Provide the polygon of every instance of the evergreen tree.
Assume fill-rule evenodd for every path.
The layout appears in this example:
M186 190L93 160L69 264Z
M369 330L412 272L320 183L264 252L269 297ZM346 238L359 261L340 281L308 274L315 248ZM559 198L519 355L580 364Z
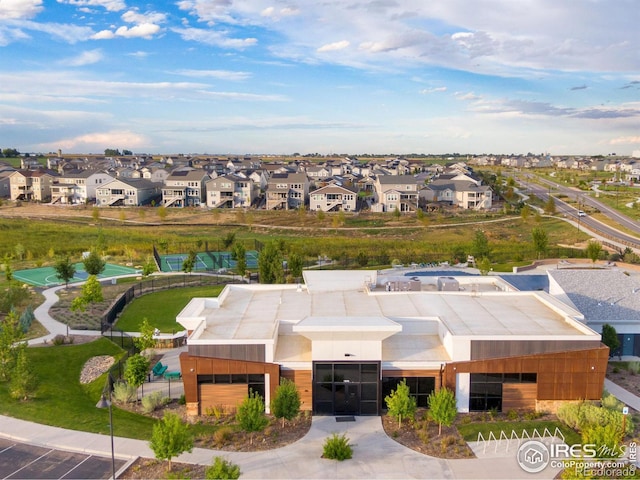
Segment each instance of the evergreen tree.
M601 335L602 343L609 347L609 355L611 356L615 355L618 351L620 344L615 327L614 327L607 323L602 326L602 331Z

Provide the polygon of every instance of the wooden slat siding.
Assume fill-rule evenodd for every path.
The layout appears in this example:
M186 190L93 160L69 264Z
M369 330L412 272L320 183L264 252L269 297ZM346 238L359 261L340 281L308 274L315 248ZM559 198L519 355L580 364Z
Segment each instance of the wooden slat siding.
M235 412L238 406L248 395L248 384L200 384L200 414L205 415L208 408L218 407L222 407L224 411L228 413Z
M281 369L280 374L282 378L287 378L295 383L300 395L301 403L301 410L312 410L313 403L312 392L312 371L292 370Z
M455 391L456 387L456 374L461 373L537 373L537 400L597 400L601 398L604 379L609 357L609 348L601 343L598 348L587 349L583 350L520 356L516 357L470 361L452 362L445 365L444 381L448 388Z
M511 410L535 410L537 394L537 384L533 383L523 383L519 384L513 383L503 384L503 393L502 408L504 412Z
M472 340L471 345L470 356L471 360L477 360L508 357L514 356L538 354L583 350L591 348L597 348L599 345L599 341L514 341L492 340Z
M261 362L265 362L265 346L258 344L249 344L245 345L190 345L187 350L191 356L218 358L234 360Z
M183 381L185 392L185 399L187 403L194 403L200 401L197 379L197 375L234 374L270 374L270 385L264 387L269 388L270 394L270 398L274 398L275 390L279 383L280 373L279 375L280 366L276 364L268 363L237 361L227 359L209 358L195 356L191 356L187 351L180 354L181 371L183 376ZM200 407L201 414L205 411Z

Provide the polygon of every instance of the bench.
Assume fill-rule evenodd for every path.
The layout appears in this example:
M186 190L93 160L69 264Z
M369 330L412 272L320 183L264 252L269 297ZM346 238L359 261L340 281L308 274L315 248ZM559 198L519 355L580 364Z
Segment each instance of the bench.
M180 379L181 377L181 372L179 371L171 371L165 373L164 376L165 379Z
M169 366L164 365L160 362L159 362L153 367L152 372L154 376L154 377L159 376L163 376L167 370Z

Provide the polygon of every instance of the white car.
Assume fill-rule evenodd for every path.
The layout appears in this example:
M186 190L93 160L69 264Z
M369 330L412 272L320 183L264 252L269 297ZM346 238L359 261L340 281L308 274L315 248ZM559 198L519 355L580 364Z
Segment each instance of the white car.
M586 217L587 215L584 211L580 210L579 210L577 215L580 217Z

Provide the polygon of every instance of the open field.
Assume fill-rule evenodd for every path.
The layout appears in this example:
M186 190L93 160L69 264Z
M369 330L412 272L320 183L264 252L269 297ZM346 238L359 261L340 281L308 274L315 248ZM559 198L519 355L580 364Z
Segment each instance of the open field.
M190 209L170 211L163 223L157 216L157 208L121 209L66 208L40 205L0 206L0 257L10 257L13 270L51 265L59 255L67 255L78 261L82 252L98 248L110 263L140 265L152 254L152 244L161 245L160 254L179 254L194 250L223 251L224 237L232 233L250 251L257 243L273 240L284 242L286 251L300 253L308 266L325 256L352 266L347 260L361 255L363 267L385 266L395 259L401 263L441 261L454 261L470 253L475 230L482 229L489 240L492 261L501 263L518 262L536 257L531 240L531 230L539 226L545 229L549 238L549 257L568 257L579 254L589 237L559 219L531 216L525 220L521 216L464 212L447 215L442 213L426 214L421 218L413 214L397 218L392 214L326 214L321 216L305 211L272 212L256 211L242 212ZM554 245L576 246L577 250L557 249Z

